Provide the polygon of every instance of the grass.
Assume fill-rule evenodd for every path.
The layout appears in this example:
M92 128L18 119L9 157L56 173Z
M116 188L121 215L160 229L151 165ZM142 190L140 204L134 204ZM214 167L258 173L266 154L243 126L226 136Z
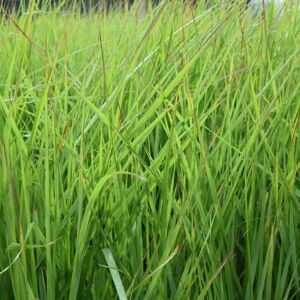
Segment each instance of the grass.
M0 289L1 299L295 299L300 299L300 170L300 28L299 15L296 10L285 12L280 19L274 17L276 12L271 9L261 18L251 19L240 4L230 8L223 0L207 8L201 3L196 10L188 9L175 0L150 9L143 19L132 10L117 10L104 14L79 15L75 8L62 15L58 9L51 12L37 11L33 1L26 16L2 17L0 27L0 173Z

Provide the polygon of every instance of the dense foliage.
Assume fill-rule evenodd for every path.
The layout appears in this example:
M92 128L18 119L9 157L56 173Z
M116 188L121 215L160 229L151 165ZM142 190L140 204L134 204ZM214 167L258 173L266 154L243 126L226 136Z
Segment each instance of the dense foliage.
M58 11L36 13L36 8L31 5L27 14L2 17L0 29L0 299L223 299L299 299L300 295L300 217L300 23L298 10L287 11L278 19L273 8L254 20L245 12L243 3L233 6L219 2L208 9L201 4L194 11L174 0L149 9L143 18L135 10L111 11L107 14L80 15L75 9L63 14Z

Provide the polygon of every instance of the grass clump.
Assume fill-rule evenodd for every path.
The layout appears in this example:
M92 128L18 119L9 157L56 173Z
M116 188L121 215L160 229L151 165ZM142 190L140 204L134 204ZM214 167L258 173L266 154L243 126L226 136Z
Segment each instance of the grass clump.
M297 10L286 11L279 20L271 8L261 18L251 19L240 5L230 6L222 1L207 8L201 3L194 11L176 1L163 3L155 8L150 8L142 20L133 10L119 10L81 15L75 7L62 14L60 9L51 11L37 10L33 1L26 15L2 17L0 26L1 60L0 87L0 219L0 299L207 299L299 299L300 199L300 93L300 25Z

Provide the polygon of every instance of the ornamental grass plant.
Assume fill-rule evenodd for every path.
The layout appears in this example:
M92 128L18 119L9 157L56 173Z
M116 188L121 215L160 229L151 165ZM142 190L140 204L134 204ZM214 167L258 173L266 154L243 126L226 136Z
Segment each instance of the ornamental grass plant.
M214 1L207 5L203 1L193 8L178 1L163 1L157 6L149 6L146 15L138 15L135 6L81 12L77 3L65 10L64 1L50 9L48 3L40 8L33 0L29 5L9 14L2 13L0 24L0 299L179 299L257 299L276 300L300 299L300 20L298 9L286 10L279 18L275 8L270 8L255 18L250 17L243 3L232 4L228 1Z

